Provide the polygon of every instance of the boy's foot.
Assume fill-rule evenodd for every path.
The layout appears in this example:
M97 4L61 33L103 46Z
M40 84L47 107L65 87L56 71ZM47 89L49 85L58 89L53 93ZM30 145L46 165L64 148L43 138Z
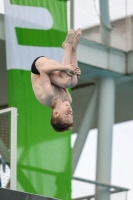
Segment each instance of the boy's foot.
M62 44L63 49L71 47L71 49L73 44L74 38L74 32L71 28L68 32L68 33L65 40Z
M75 51L76 51L79 40L82 34L82 33L81 29L78 29L74 38L73 45L73 46L72 50Z

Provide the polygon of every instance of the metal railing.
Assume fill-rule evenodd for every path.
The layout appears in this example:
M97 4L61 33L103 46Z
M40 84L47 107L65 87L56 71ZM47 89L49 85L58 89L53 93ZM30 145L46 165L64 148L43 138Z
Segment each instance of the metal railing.
M129 189L116 186L112 185L110 185L94 181L84 179L75 177L73 177L72 180L72 199L75 200L127 200L127 194L129 190Z

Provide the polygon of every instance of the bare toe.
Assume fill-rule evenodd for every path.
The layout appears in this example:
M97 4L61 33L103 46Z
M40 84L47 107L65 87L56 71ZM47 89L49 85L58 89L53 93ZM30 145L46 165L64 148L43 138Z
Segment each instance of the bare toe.
M62 45L63 49L64 48L69 45L70 46L71 45L72 46L73 45L74 37L74 31L71 29L70 29L67 34L66 38Z
M73 43L73 50L76 50L79 40L82 34L81 28L80 30L79 28L76 32L76 33Z

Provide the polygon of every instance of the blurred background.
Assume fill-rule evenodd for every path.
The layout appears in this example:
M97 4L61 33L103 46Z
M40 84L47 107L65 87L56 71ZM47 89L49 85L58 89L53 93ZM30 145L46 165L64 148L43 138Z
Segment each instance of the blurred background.
M70 136L71 144L72 165L71 171L72 175L72 192L71 197L72 199L111 200L133 200L133 160L132 162L133 142L133 0L72 0L68 1L62 0L54 0L54 2L65 2L67 7L66 16L67 14L67 29L73 28L75 31L80 27L82 31L82 36L79 43L77 54L78 64L82 73L77 86L71 90L73 101L72 105L74 116L75 125ZM7 67L7 53L9 58L11 49L7 51L8 43L10 38L6 36L8 28L5 33L5 16L4 1L0 0L0 89L0 110L10 107L11 97L9 98L7 69L9 70L9 66ZM50 57L56 59L56 56L52 53L48 53ZM61 198L61 196L52 194L51 197ZM7 13L8 18L12 16L7 11ZM71 199L65 195L64 199ZM20 100L22 98L20 94ZM57 10L59 11L58 5ZM7 21L10 22L9 18Z

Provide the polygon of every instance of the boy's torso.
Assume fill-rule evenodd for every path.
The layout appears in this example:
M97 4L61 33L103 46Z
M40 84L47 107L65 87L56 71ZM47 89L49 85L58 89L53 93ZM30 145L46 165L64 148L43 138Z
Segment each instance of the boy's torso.
M55 98L59 98L63 101L69 101L71 104L70 99L67 89L62 88L57 86L52 83L51 82L51 87L54 95L53 96L47 95L47 97L45 96L43 88L41 85L40 75L39 77L39 75L31 74L32 78L32 84L34 92L35 95L38 101L42 104L49 107L52 107L53 102L54 104L54 100ZM52 75L56 76L58 79L59 74L61 73L57 71L56 72L52 72ZM50 79L50 76L49 77Z

